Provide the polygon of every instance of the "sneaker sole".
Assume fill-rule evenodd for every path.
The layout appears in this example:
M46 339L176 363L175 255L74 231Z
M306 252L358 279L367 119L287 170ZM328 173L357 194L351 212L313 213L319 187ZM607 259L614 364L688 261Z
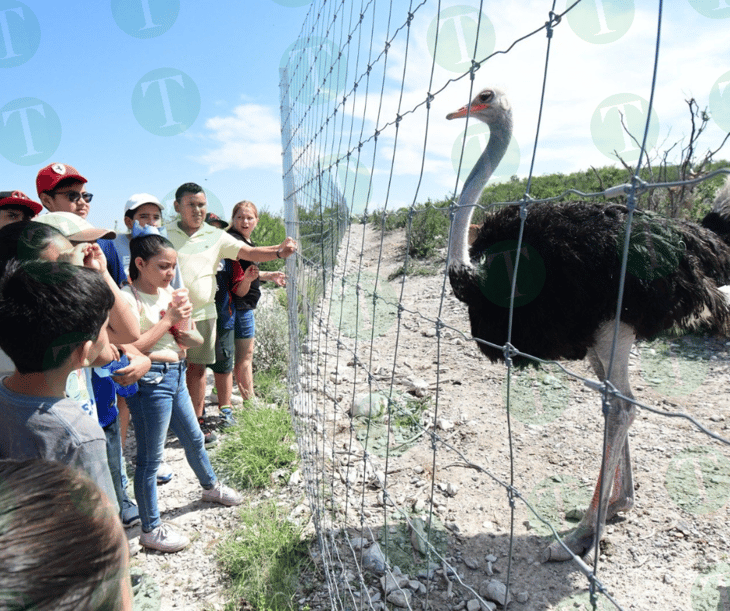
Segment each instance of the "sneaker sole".
M158 551L164 553L174 553L183 550L189 545L188 541L185 545L180 546L165 548L160 547L156 547L152 545L147 545L140 541L140 545L144 548L149 550Z
M142 522L141 521L139 517L135 517L137 518L130 520L132 521L123 521L123 527L126 529L132 528L138 525Z

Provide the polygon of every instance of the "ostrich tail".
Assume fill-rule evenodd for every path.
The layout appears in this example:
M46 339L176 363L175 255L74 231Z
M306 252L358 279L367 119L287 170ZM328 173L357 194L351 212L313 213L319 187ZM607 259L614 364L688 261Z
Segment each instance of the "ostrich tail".
M714 232L720 236L726 244L730 244L730 176L728 176L724 184L718 191L714 200L711 212L706 215L702 221L702 226Z

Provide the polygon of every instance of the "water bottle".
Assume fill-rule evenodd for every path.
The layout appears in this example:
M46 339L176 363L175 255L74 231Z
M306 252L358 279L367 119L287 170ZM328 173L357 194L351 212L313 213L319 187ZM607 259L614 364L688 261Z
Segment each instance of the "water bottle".
M110 377L114 384L115 390L117 394L123 397L127 397L136 393L138 389L138 386L136 382L130 385L124 386L121 385L117 382L112 374L119 369L129 366L130 362L126 354L121 354L120 359L109 363L100 368L108 371Z
M189 292L187 288L181 288L173 291L172 296L172 301L173 305L178 306L187 300ZM190 317L183 319L174 326L181 331L186 331L190 329Z

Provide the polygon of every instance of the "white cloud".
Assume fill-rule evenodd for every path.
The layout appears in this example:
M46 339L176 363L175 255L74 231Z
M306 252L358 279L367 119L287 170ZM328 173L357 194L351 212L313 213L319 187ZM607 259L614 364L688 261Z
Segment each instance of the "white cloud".
M281 169L281 141L278 111L261 104L245 103L235 107L230 115L213 117L206 120L205 126L208 131L205 137L215 142L215 147L195 159L208 167L210 173L230 169Z

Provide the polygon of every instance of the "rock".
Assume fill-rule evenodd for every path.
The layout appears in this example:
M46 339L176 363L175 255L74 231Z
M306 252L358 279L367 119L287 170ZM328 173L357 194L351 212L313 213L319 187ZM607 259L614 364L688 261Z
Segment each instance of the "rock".
M439 418L437 421L437 425L439 429L446 431L450 430L454 428L454 424L451 422L443 418Z
M411 380L408 391L411 394L419 398L424 397L428 394L429 387L427 382L422 379L415 379Z
M385 572L386 566L386 559L378 543L374 543L363 553L362 562L363 569L368 570L377 574L381 574Z
M397 607L402 608L410 608L410 604L413 593L409 590L397 590L392 592L386 597L386 601L392 604Z
M289 486L296 486L300 484L301 482L301 472L300 470L296 470L290 475L288 483Z
M368 546L368 540L364 538L360 537L355 537L350 540L354 550L358 551Z
M467 602L466 607L467 611L481 611L481 604L479 600L477 599L472 599Z
M388 402L387 397L379 393L363 393L355 396L350 411L351 417L375 418L379 418L382 414L386 412Z
M512 599L506 599L507 595L507 587L501 582L492 578L492 580L482 582L479 587L479 595L485 598L496 602L504 606Z
M469 568L473 570L475 570L479 568L479 563L475 558L471 557L465 557L463 561L465 565Z
M526 603L529 599L529 593L525 591L521 591L523 592L520 592L515 595L515 599L518 603L522 604Z
M424 520L418 517L411 518L411 542L414 549L424 555L427 553L428 547L428 540Z
M410 587L409 586L410 578L406 575L402 575L400 572L396 573L394 569L393 571L385 574L381 579L381 586L386 595L396 590Z

